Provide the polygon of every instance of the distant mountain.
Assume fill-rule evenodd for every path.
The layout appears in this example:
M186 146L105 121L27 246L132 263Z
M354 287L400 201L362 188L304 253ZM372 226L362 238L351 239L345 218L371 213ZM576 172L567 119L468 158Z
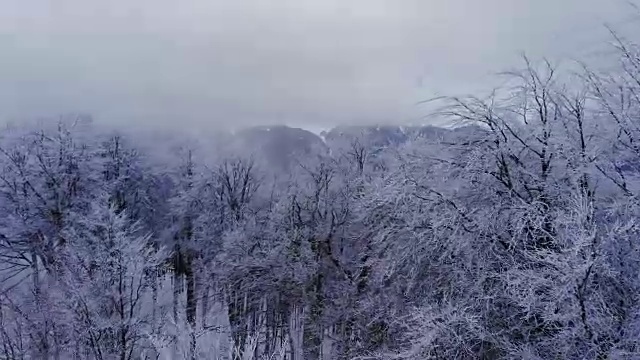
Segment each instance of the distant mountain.
M323 132L319 135L304 129L280 125L275 126L258 126L246 128L233 134L224 135L231 137L232 147L250 153L258 160L277 170L286 170L299 160L314 154L319 155L326 155L331 151L349 145L351 141L357 139L363 145L376 149L399 146L414 138L426 139L434 142L454 138L464 134L468 135L479 130L479 127L472 126L450 129L432 126L339 126Z
M323 134L325 139L328 144L343 140L349 140L355 138L357 138L363 141L367 144L374 147L382 147L398 145L406 141L408 137L403 128L398 126L340 126L334 128Z
M324 133L323 134L327 143L335 143L346 140L349 141L356 138L370 146L374 147L378 147L398 146L412 139L421 138L436 141L454 134L458 130L454 129L448 129L429 125L419 126L343 126L334 128Z
M240 142L245 149L251 150L258 160L264 161L271 166L281 169L288 169L295 162L296 158L303 157L313 154L322 154L328 152L328 148L319 136L309 131L302 129L279 125L280 126L265 126L253 127L242 130L235 134L236 140Z

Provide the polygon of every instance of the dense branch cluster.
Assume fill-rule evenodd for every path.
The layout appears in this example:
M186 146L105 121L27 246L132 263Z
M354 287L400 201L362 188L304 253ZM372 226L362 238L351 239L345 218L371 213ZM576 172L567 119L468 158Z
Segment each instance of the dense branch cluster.
M440 114L460 123L454 130L439 129L436 136L417 134L403 144L381 146L367 136L346 136L328 142L329 152L306 152L285 173L256 157L219 148L214 152L191 141L143 147L133 133L107 131L81 117L53 123L8 127L0 138L0 359L635 359L640 357L640 56L634 45L618 40L621 69L613 75L586 70L569 83L547 62L538 67L526 61L523 71L508 73L513 82L488 98L450 98Z

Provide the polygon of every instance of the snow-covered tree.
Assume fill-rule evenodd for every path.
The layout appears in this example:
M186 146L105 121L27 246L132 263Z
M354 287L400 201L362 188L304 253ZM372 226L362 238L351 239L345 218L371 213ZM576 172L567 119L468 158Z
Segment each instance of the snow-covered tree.
M155 248L147 235L143 232L138 223L130 221L125 212L119 208L119 204L114 204L110 194L105 194L94 202L91 213L84 219L78 222L77 227L68 231L68 236L78 240L66 252L65 259L70 273L58 284L58 290L64 292L69 319L73 321L72 337L76 343L74 347L82 352L74 355L83 358L106 359L134 359L153 349L149 340L158 324L152 315L154 303L150 302L154 278L148 275L163 263L167 254Z

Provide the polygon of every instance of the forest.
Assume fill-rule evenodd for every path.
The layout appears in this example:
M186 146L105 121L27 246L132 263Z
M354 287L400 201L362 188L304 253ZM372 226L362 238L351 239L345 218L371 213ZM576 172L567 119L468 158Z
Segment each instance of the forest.
M7 125L0 136L0 359L281 359L640 359L640 48L614 34L613 70L599 71L582 64L577 71L563 70L546 61L523 61L521 69L504 74L509 81L486 97L443 97L433 115L446 118L453 126L446 128L425 127L408 133L406 142L380 144L365 129L326 139L326 150L311 148L294 154L286 167L271 165L260 152L213 140L209 143L186 136L148 134L100 125L85 116L67 116L58 120Z

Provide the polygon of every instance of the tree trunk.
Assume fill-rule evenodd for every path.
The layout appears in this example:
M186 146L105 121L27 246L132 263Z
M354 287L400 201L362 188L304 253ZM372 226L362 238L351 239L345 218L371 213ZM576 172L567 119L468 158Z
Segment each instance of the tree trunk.
M292 360L304 360L303 342L304 338L304 329L305 313L305 309L298 305L293 305L292 311L290 312L289 327L289 333L291 350Z
M204 283L203 291L203 294L201 306L201 325L203 329L207 329L207 316L209 309L209 295L211 287L211 285L208 281L205 285Z
M49 350L50 346L49 341L49 335L48 322L46 317L43 313L42 295L40 279L39 260L36 253L32 252L31 256L32 266L32 276L36 309L39 317L42 317L42 325L40 338L39 351L38 357L44 359L50 359Z
M195 360L196 356L196 339L195 335L196 327L196 316L197 302L195 296L195 278L191 262L187 264L185 274L187 287L186 292L186 317L189 327L190 340L189 355L188 359Z
M158 297L158 282L159 280L158 271L155 267L152 271L151 282L152 280L152 334L157 334L158 328L157 329L158 323L157 309Z
M233 346L236 350L234 354L234 360L238 360L242 359L244 346L246 341L247 333L247 325L245 316L246 314L246 296L244 297L245 301L240 302L238 291L234 289L230 289L228 295L228 312L232 338Z
M323 329L321 344L321 360L329 360L333 359L333 346L334 342L333 338L334 334L334 326Z
M173 277L173 317L175 325L175 333L173 337L173 358L178 358L178 342L179 338L178 333L180 326L178 314L179 298L181 291L181 278L179 273L174 268Z

